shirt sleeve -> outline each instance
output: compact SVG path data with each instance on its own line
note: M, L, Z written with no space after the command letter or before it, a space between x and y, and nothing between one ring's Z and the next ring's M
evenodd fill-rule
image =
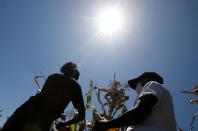
M150 95L148 94L153 95L155 96L160 100L162 96L164 91L165 91L164 87L160 84L156 82L152 81L152 82L147 83L144 88L142 92L139 97L141 97L145 95Z

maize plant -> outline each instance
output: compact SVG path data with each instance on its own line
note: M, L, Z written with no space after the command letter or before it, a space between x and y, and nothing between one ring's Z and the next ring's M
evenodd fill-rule
M82 122L78 122L80 123L70 125L66 127L63 127L58 130L56 128L56 124L58 124L60 122L65 122L69 119L71 119L76 116L78 112L77 113L76 109L73 109L66 112L67 113L62 113L60 117L61 118L59 118L53 122L51 127L50 131L82 131L86 130L87 126L88 128L88 123L84 121ZM90 126L89 128L91 128Z
M87 98L87 102L86 106L88 110L89 109L92 107L97 107L93 104L97 104L96 103L92 104L92 96L94 91L97 98L98 103L100 106L101 110L99 113L96 108L93 109L93 115L91 124L93 125L94 123L94 121L101 120L109 120L113 119L116 115L118 116L122 114L127 111L127 106L126 108L125 103L129 98L129 96L126 96L126 90L128 87L129 86L122 85L120 81L116 80L115 79L115 74L114 76L114 80L111 80L109 86L100 88L96 87L94 82L92 80L90 83L90 87L88 93L86 94ZM108 131L119 131L120 129L109 129ZM124 130L125 129L121 129L122 130Z
M180 93L190 94L194 95L198 97L198 85L195 85L192 90L181 90ZM191 125L190 123L191 131L194 129L193 123L194 125L194 121L198 118L198 111L192 116ZM189 103L192 104L198 104L198 99L194 99L190 98Z
M44 75L39 75L34 77L34 81L37 86L37 93L40 93L42 88L41 87L39 84L39 80L42 79L46 80Z

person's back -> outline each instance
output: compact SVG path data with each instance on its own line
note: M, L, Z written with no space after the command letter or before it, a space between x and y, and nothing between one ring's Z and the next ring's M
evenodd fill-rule
M143 95L150 93L151 93L158 97L158 101L154 107L152 111L147 118L142 124L135 127L135 131L139 131L139 130L143 131L145 129L148 131L156 130L161 131L176 131L176 123L174 111L173 105L172 98L168 90L165 88L160 84L156 82L153 81L146 84L141 94L140 93L140 97Z
M41 126L46 125L44 126L49 127L54 120L57 119L67 106L72 99L73 102L73 96L80 93L81 88L79 84L74 79L63 76L65 75L59 74L52 74L54 75L50 75L45 84L41 93L34 97L38 97L40 105L39 109L39 114L36 116L34 117L39 117L40 123ZM82 100L76 100L75 104L76 103L81 104ZM37 119L38 121L38 118L36 118Z
M45 117L53 117L51 118L57 117L62 113L72 98L71 94L72 95L74 95L75 91L79 91L80 87L80 86L74 79L63 76L65 75L59 74L54 74L50 76L49 77L44 86L42 92L37 95L36 97L38 97L43 105L41 105L43 109L44 112L46 108L52 112L54 114L49 114ZM79 89L76 89L77 88Z

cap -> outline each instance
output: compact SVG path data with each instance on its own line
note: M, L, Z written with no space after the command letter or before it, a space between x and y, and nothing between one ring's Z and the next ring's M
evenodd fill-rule
M128 81L129 86L134 89L135 89L137 84L140 82L144 82L155 81L161 83L159 84L163 84L163 78L158 74L154 72L144 72L144 73L137 77Z

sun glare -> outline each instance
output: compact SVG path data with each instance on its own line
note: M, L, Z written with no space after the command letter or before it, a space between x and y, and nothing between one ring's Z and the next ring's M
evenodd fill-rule
M100 12L99 13L97 19L97 25L100 33L103 34L108 34L112 35L112 34L116 33L122 29L124 21L123 17L120 10L115 8L111 8L113 9L105 9Z

